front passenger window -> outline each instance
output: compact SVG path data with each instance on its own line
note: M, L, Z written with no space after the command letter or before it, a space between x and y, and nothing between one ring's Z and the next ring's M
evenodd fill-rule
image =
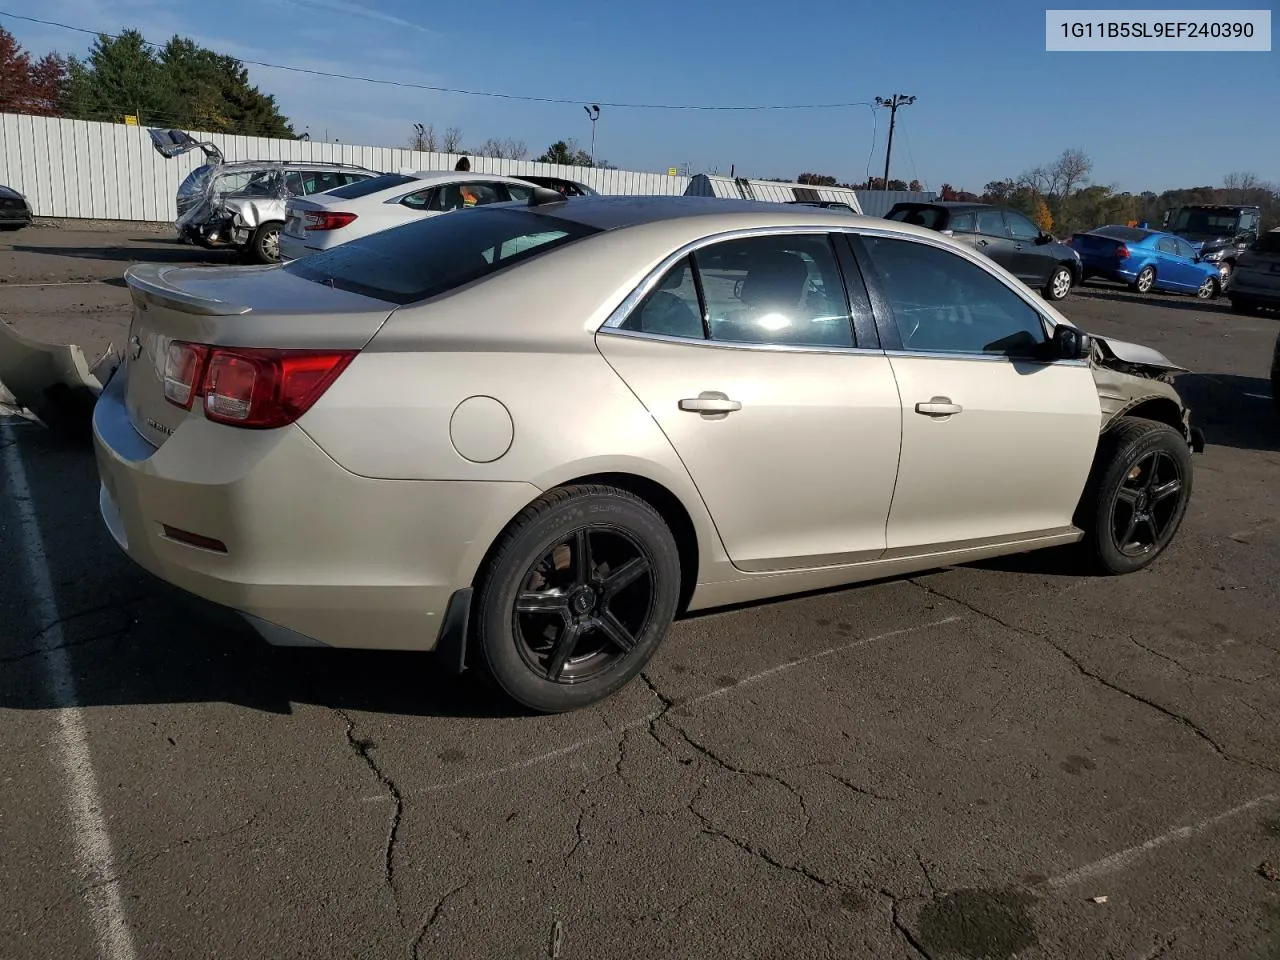
M984 210L977 213L976 232L983 235L1004 238L1008 236L1002 214L999 210Z
M860 239L891 307L905 350L938 353L991 354L1012 357L1033 357L1045 340L1044 326L1037 311L1001 280L956 253L919 242L866 236Z

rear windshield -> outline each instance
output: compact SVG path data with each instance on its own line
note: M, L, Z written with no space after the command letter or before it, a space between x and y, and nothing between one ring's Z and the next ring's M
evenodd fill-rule
M1257 252L1267 254L1280 254L1280 231L1271 231L1260 236L1256 242L1252 245L1252 249Z
M1118 225L1108 225L1089 232L1096 236L1100 236L1125 242L1136 243L1140 242L1151 235L1152 231Z
M937 230L939 223L943 221L947 212L942 208L922 206L903 206L890 211L886 218L889 219Z
M282 269L306 279L398 304L407 304L433 297L515 264L602 231L598 228L520 209L496 208L461 211L418 221L363 237L289 264Z
M415 182L418 178L401 174L385 174L380 176L366 179L327 191L327 195L345 199L354 199L364 197L379 191Z

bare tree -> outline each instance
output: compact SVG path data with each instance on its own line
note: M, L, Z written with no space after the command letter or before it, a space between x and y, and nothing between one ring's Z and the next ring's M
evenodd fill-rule
M438 144L433 125L427 124L413 123L414 132L409 141L409 148L416 151L429 152L436 152Z
M444 132L441 142L442 153L455 153L459 152L461 145L462 133L459 127L450 127Z
M1223 183L1226 190L1235 195L1235 202L1246 203L1251 194L1264 186L1258 176L1251 172L1233 172L1225 177Z
M525 143L511 138L498 139L490 137L476 149L470 152L478 156L516 160L524 159L527 155L528 149Z
M1014 186L1028 188L1036 193L1049 197L1058 197L1061 184L1057 173L1052 166L1037 166L1018 176L1014 182Z
M1076 189L1087 184L1092 168L1092 162L1082 149L1065 149L1061 155L1050 167L1060 193L1051 195L1069 198Z

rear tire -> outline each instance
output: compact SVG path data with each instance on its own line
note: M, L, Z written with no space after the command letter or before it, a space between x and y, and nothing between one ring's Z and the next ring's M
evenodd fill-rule
M1148 265L1141 269L1134 281L1130 285L1130 289L1136 292L1143 294L1149 293L1154 289L1156 277L1156 273L1155 268Z
M250 241L249 250L252 260L260 264L270 264L279 262L279 241L283 223L276 221L270 221L259 226L254 232Z
M1091 473L1075 521L1086 534L1082 545L1093 568L1101 574L1116 575L1137 572L1154 562L1167 547L1180 527L1193 487L1193 465L1186 438L1167 424L1135 417L1125 417L1101 437Z
M670 529L651 505L625 490L599 484L554 489L533 502L507 527L482 575L475 600L473 641L479 662L496 686L511 699L534 712L557 713L583 708L609 697L640 673L665 637L676 612L681 586L681 569L678 548Z

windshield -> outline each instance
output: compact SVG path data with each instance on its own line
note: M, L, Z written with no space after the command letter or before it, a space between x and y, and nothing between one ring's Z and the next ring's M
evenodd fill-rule
M1180 234L1201 234L1215 236L1235 235L1240 216L1234 211L1226 210L1221 211L1184 208L1178 212L1171 227L1171 231Z
M306 279L398 304L412 303L433 297L497 271L601 231L597 228L521 209L472 209L427 219L363 237L287 265L284 270Z
M364 197L380 191L415 182L419 179L410 175L398 174L385 174L380 176L370 178L359 181L328 191L326 195L346 199L354 199Z
M1280 254L1280 231L1271 231L1260 236L1257 241L1253 244L1252 248L1255 252L1264 254L1273 255Z

